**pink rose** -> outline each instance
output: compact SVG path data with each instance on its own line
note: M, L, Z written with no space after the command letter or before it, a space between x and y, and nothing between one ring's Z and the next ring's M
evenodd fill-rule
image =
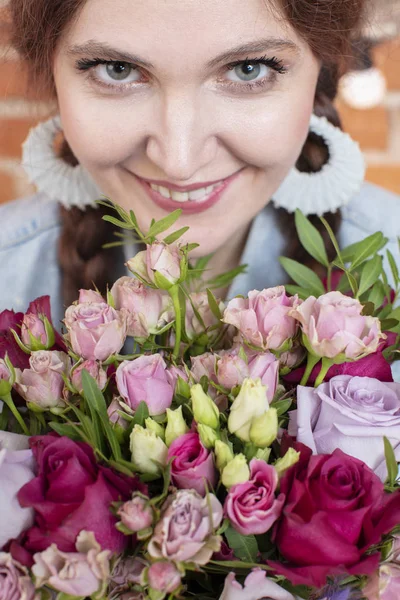
M218 355L212 352L208 352L199 356L191 357L191 369L190 371L193 378L196 383L199 383L202 377L205 376L212 382L217 383L218 381L216 370ZM214 398L216 397L216 390L211 385L208 390L209 395Z
M124 276L117 280L114 284L111 290L111 294L114 300L115 308L119 310L125 308L128 314L128 335L138 338L147 338L151 334L157 334L168 322L168 315L167 311L171 302L168 294L160 290L147 287L140 281L133 277Z
M39 596L36 596L34 583L28 573L27 569L14 560L10 554L0 552L0 600L38 600Z
M63 352L57 351L43 351L32 352L29 360L30 368L23 371L16 369L16 377L15 388L20 395L28 402L35 404L43 410L58 407L63 407L68 394L64 384L63 375L68 376L71 364L68 355Z
M3 446L2 440L4 435L11 436L18 438L17 443L19 444L19 436L12 434L8 434L0 431L0 550L6 545L8 541L19 536L20 533L28 528L32 525L34 516L32 508L25 508L21 507L17 499L17 495L20 489L34 477L34 463L31 450L12 450Z
M160 561L155 563L150 566L147 572L147 577L150 588L166 594L172 594L181 584L181 574L175 565L171 562Z
M157 524L153 536L150 540L148 547L149 555L156 559L164 559L176 562L188 562L203 565L208 563L213 553L219 551L222 537L214 535L214 531L218 529L223 517L223 511L220 502L212 493L203 498L196 492L192 490L180 490L174 494L169 496L162 509L160 520Z
M46 435L30 438L32 450L37 463L37 476L19 490L18 497L21 506L33 508L35 512L35 525L27 531L23 544L27 552L39 552L46 549L54 542L62 552L74 552L76 539L81 530L92 531L101 547L117 553L123 551L129 539L115 528L117 520L110 510L112 502L128 500L134 490L146 492L146 488L135 478L125 476L97 463L92 448L87 444L54 435Z
M174 245L167 245L163 242L155 242L147 247L146 258L147 271L152 282L155 283L154 273L158 273L161 275L172 285L179 281L181 274L181 267L180 265L182 257L178 247Z
M383 437L387 437L394 448L396 456L400 463L400 383L384 383L368 377L354 377L343 375L332 378L329 382L314 388L297 386L297 410L290 413L289 434L312 449L315 454L329 454L337 448L363 461L384 481L387 474Z
M123 525L131 531L135 533L148 528L152 525L154 517L153 511L149 503L149 498L137 493L120 507L117 514L120 518Z
M143 355L131 361L123 361L119 366L116 372L116 380L118 391L132 410L136 410L140 403L144 401L147 405L151 416L163 414L171 406L174 390L168 379L166 372L166 364L162 357L158 353L153 355Z
M4 360L2 359L0 359L0 380L9 381L11 377L11 374Z
M133 415L127 415L126 410L126 406L121 405L124 403L117 398L113 398L113 399L107 409L108 418L113 425L117 425L123 429L126 430L128 426L128 419ZM123 415L126 415L127 416L126 420Z
M276 499L275 494L278 483L278 476L274 467L261 460L253 459L250 463L250 480L230 488L224 507L224 511L234 528L243 535L253 534L257 535L265 533L269 530L280 515L285 498L281 493Z
M50 296L40 296L30 303L22 322L21 327L21 337L24 344L28 346L31 350L42 350L40 349L67 351L63 338L53 327L52 322L51 313ZM15 367L19 367L20 365L13 363ZM32 340L31 335L36 339Z
M71 382L77 391L82 394L83 390L82 381L82 371L86 370L96 382L98 386L101 390L106 386L108 378L106 371L102 368L101 363L94 360L86 360L73 369L71 376Z
M94 303L105 303L105 299L103 297L99 292L92 290L81 289L79 292L79 296L77 304Z
M349 297L339 292L331 292L317 298L311 296L298 307L294 307L290 314L300 322L302 330L308 349L316 356L331 358L335 358L342 354L344 359L356 360L362 357L377 351L380 341L384 337L381 331L379 319L369 316L362 315L363 305L357 300Z
M147 563L143 559L127 555L120 557L115 564L110 579L109 586L110 598L120 597L121 593L128 590L131 584L141 584L143 570L147 567Z
M37 587L48 585L57 591L75 597L86 597L105 589L110 574L109 565L110 551L102 551L92 532L81 531L77 538L76 545L76 552L61 552L54 543L44 551L34 555L35 563L32 568Z
M73 351L81 357L88 360L94 360L105 361L112 355L120 351L125 342L127 333L127 318L124 311L117 311L110 306L104 303L82 303L84 304L72 305L66 310L65 317L65 324L68 330L69 337Z
M166 375L168 381L172 387L175 393L176 386L179 378L180 378L187 383L188 381L188 376L186 372L183 367L178 367L174 365L169 365L166 370Z
M291 314L292 310L297 308L301 302L297 296L288 297L283 286L261 290L250 291L247 299L235 298L229 302L223 316L223 322L233 325L238 329L244 340L260 348L274 350L279 350L286 341L294 337L297 331L298 324Z
M259 600L261 597L269 600L295 600L295 598L271 579L268 578L266 572L260 569L254 569L246 578L243 587L235 578L235 573L229 573L225 580L224 588L219 600Z
M45 348L53 344L49 344L49 336L47 335L44 323L38 316L31 314L26 314L23 319L21 331L21 338L24 344L28 347L34 347L33 341L39 344L44 348Z
M400 596L400 565L389 563L384 563L379 568L372 576L363 590L363 596L368 600L397 600Z
M204 496L207 490L214 488L217 482L217 473L214 464L213 454L211 453L203 446L197 433L187 433L177 438L170 446L168 452L168 460L173 459L171 470L171 477L174 484L181 489L195 489L200 495Z

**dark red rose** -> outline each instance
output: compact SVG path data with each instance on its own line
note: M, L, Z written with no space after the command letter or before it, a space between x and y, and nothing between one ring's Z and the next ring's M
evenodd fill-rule
M11 331L12 328L18 333L19 333L24 315L23 313L16 313L12 310L5 310L0 313L0 358L4 359L7 354L13 366L22 369L29 368L29 356L19 348Z
M369 575L377 568L380 557L378 551L366 556L366 551L376 544L400 522L400 490L387 495L379 478L361 461L345 454L339 449L330 455L308 456L302 454L302 460L288 471L281 481L281 492L287 496L282 514L274 528L273 538L281 555L287 562L268 562L277 572L285 576L295 585L302 584L319 588L325 584L327 576L334 576L342 574Z
M44 436L31 437L30 443L37 465L37 476L21 488L17 498L23 507L33 507L35 511L35 523L26 533L21 543L28 552L40 552L54 542L62 552L74 552L76 537L81 530L93 531L98 542L102 548L118 553L122 551L129 540L115 528L116 519L110 511L110 504L116 500L127 501L134 490L146 493L147 489L136 479L116 472L97 463L92 448L87 444L51 434Z

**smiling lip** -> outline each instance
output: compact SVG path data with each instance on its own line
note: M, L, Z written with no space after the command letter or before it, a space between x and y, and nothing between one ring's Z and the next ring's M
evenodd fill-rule
M199 184L195 184L184 187L177 186L165 181L144 179L136 175L135 176L146 192L157 206L168 212L178 209L182 210L184 214L193 214L203 212L216 204L219 200L224 192L229 186L239 175L243 169L241 169L230 176L222 180L217 180L213 182L208 182ZM207 198L201 201L191 200L183 202L175 201L171 198L166 198L157 191L151 188L149 184L166 187L173 191L184 192L194 191L212 185L217 187L211 192Z

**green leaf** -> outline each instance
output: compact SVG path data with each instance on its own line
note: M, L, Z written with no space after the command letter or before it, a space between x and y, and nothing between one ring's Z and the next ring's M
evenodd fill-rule
M286 292L290 295L298 295L300 299L304 300L313 295L313 290L309 289L302 288L302 287L290 284L285 285Z
M49 422L49 426L61 436L65 436L74 440L78 440L82 438L81 437L73 426L56 422Z
M152 225L147 233L146 238L155 237L161 233L167 230L178 220L182 213L182 209L178 209L168 215L162 219L156 222Z
M164 240L163 240L165 244L171 244L175 242L189 230L188 226L184 227L183 227L175 232L164 238Z
M382 233L381 232L377 232L358 242L350 245L341 251L341 258L346 263L351 263L350 271L355 269L371 256L380 250L387 242Z
M379 309L382 305L385 298L385 292L383 284L381 280L378 280L372 288L368 297L368 301L373 303L375 307L375 310Z
M329 262L323 239L318 230L298 208L295 213L295 220L296 228L301 244L310 255L321 264L328 268Z
M393 277L396 289L398 287L400 278L399 275L399 270L396 262L395 259L389 249L387 249L387 257L389 262Z
M110 215L103 215L103 220L112 224L120 228L130 230L134 230L134 226L129 223L127 223L116 218Z
M399 321L395 319L386 319L381 321L381 325L382 331L390 331L394 329L399 325Z
M219 306L217 301L215 297L209 288L207 288L207 294L209 306L213 315L217 318L215 319L221 320L222 318L222 314Z
M309 268L293 260L286 257L280 257L279 260L282 266L289 275L291 279L304 288L310 289L312 291L312 295L317 296L323 295L325 292L324 286L318 276Z
M247 535L245 536L239 533L231 526L229 526L225 533L229 546L232 550L237 558L243 561L251 563L255 563L258 553L258 548L257 541L254 535Z
M135 412L134 417L132 423L133 426L137 424L143 427L144 427L146 419L150 417L149 412L146 402L142 401L143 402L140 402Z
M320 217L321 222L322 222L326 229L337 254L337 260L340 267L344 269L344 262L342 256L342 254L340 250L339 245L331 227L327 221L324 217Z
M388 485L393 486L396 482L398 475L398 471L399 471L396 457L392 446L388 438L385 437L383 438L384 442L385 456L388 474L386 482Z
M289 399L282 399L271 403L271 407L275 408L277 411L278 417L279 417L286 413L290 408L292 404L293 400L292 398L287 398Z
M206 282L207 287L211 289L219 288L223 288L227 286L240 274L245 272L247 268L247 265L241 265L236 268L224 274L218 276Z
M361 276L359 285L358 296L360 296L370 288L378 279L382 272L382 256L377 255L369 261L364 265Z

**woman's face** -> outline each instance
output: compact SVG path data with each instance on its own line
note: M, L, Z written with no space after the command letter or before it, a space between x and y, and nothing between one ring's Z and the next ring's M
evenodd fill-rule
M307 135L320 65L307 45L278 13L269 9L265 0L88 0L60 41L54 61L54 72L60 112L66 138L79 161L91 174L105 195L126 209L133 209L143 227L177 208L184 210L179 224L191 226L186 239L201 243L198 254L203 255L220 249L235 237L239 239L253 218L268 202L298 158Z

